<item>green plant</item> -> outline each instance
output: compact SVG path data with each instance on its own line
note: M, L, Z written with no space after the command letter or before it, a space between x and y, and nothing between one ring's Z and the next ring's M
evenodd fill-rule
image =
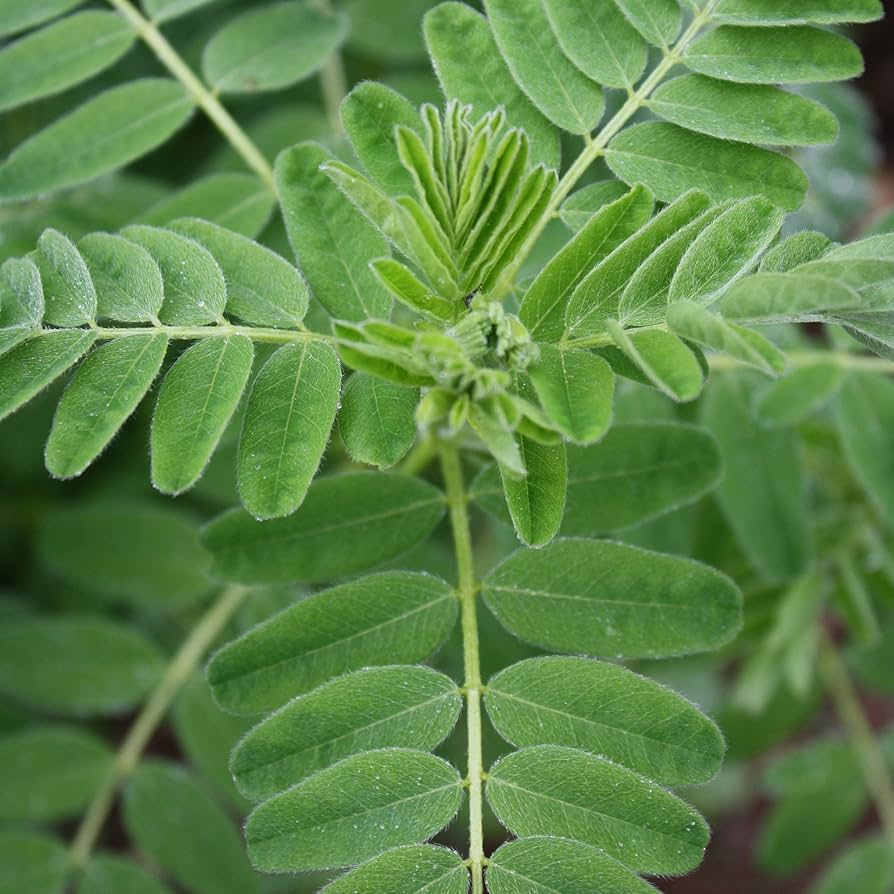
M101 457L159 380L149 426L151 484L163 494L240 503L202 528L175 508L96 496L41 519L38 552L48 574L92 595L96 615L19 616L0 632L0 689L49 714L103 716L143 705L115 757L93 734L73 726L19 730L3 743L11 786L32 754L40 771L69 760L80 780L23 789L28 807L9 818L39 825L87 808L69 849L47 834L0 834L0 866L16 892L156 890L159 883L131 863L93 854L119 790L125 785L123 820L132 841L187 891L261 891L219 802L182 770L141 759L172 704L182 749L231 804L255 803L244 828L251 864L268 873L348 871L324 891L459 894L655 890L643 877L686 874L701 863L709 828L699 812L668 789L706 783L719 772L726 744L717 724L653 674L651 661L712 652L740 664L730 711L763 715L780 691L807 698L818 666L854 743L815 746L859 811L872 791L888 840L871 844L867 887L890 884L894 797L885 749L861 713L829 623L836 616L871 641L887 624L865 584L866 571L889 573L890 443L894 237L883 232L840 245L816 230L781 231L807 195L808 177L783 147L827 145L837 139L836 117L820 103L778 86L847 80L863 70L857 46L831 28L880 17L877 0L648 0L486 0L485 16L463 3L445 2L425 13L424 38L447 102L413 102L385 84L364 80L347 93L339 48L376 3L283 2L238 14L203 45L200 78L158 25L207 5L200 0L110 0L111 10L72 11L77 1L13 2L0 14L0 34L41 26L0 50L0 108L14 109L98 76L141 40L167 77L124 77L25 139L0 166L0 198L30 204L10 230L15 250L0 268L0 419L23 407L72 369L54 412L44 462L54 478L76 479ZM208 165L247 168L190 176L148 208L105 207L93 222L66 192L122 167L164 144L200 112L223 139ZM281 141L280 108L251 135L222 101L287 89L319 71L330 133L317 114L320 140ZM835 398L844 457L828 446L828 427L816 434L819 504L834 524L809 534L794 429ZM810 785L811 751L769 771L770 784L790 802L791 830L829 794ZM682 549L664 536L712 490L726 520L712 542ZM836 841L838 829L799 846L812 858ZM218 714L194 671L223 637L206 670ZM827 579L841 589L839 614L822 610ZM491 851L484 838L498 824L517 838ZM765 850L794 855L783 833L769 831ZM823 323L827 342L808 342L798 323ZM432 845L462 809L466 831ZM122 195L153 188L114 174ZM508 521L524 548L511 553L500 523ZM166 663L148 631L177 649ZM132 625L103 615L115 603ZM236 469L234 490L216 453ZM521 643L509 643L481 608ZM281 150L272 165L260 139Z

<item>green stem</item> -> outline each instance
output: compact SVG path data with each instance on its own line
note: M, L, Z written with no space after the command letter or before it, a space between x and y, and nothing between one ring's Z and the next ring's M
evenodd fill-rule
M478 587L475 575L468 511L468 495L465 488L460 453L453 442L442 442L440 449L441 460L455 549L458 578L458 592L460 600L464 666L464 690L467 706L469 815L469 852L468 861L472 877L472 894L484 894L483 874L485 863L483 833L483 756L482 737L480 652L476 600Z
M516 258L503 274L495 289L496 296L500 297L511 289L520 268L547 226L557 213L564 200L593 163L604 154L609 143L629 122L642 107L671 70L680 62L685 52L711 17L719 0L708 0L703 9L699 11L673 47L664 51L663 58L637 89L629 92L628 98L622 106L594 138L585 139L584 149L562 177L550 202L540 219L519 251Z
M199 79L153 22L145 18L129 0L107 0L130 23L138 37L144 41L164 66L184 87L193 99L243 159L249 168L254 171L271 191L276 191L273 170L264 156L211 90Z
M234 325L224 323L206 326L173 326L161 325L137 327L94 327L90 330L96 334L97 340L105 341L137 335L156 334L163 334L174 340L197 340L207 338L232 337L242 335L255 341L277 344L287 344L306 341L320 341L332 343L338 341L335 337L307 330L294 330ZM37 330L37 335L47 335L61 330L49 328Z
M233 585L226 587L193 629L171 661L123 740L105 780L89 806L78 829L70 849L71 864L77 869L83 869L88 861L121 786L136 768L151 737L167 713L176 695L192 674L248 592L245 588Z
M857 754L870 795L874 802L887 839L894 849L894 783L884 754L880 748L875 734L866 717L846 666L830 637L824 633L820 648L820 668L827 690L842 724Z
M348 84L340 51L336 50L328 58L320 71L321 89L328 122L333 135L339 138L345 136L340 113L341 104L348 91ZM330 0L311 0L312 4L316 9L325 14L332 14L333 10Z

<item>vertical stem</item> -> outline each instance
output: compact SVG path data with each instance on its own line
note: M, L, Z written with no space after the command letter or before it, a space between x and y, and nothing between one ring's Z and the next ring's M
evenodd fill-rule
M484 894L483 869L485 864L483 834L483 799L482 795L483 765L479 639L476 602L477 588L467 507L468 497L465 487L459 450L454 443L442 442L440 452L456 557L459 585L465 682L464 689L467 705L469 816L469 861L472 877L472 894Z
M894 782L888 768L885 756L864 713L846 666L834 644L827 634L823 634L820 649L820 669L825 681L826 687L841 722L857 754L870 795L874 802L886 836L892 848L894 848Z
M129 0L107 0L130 23L138 37L143 40L169 72L178 80L221 133L241 156L245 162L271 190L275 190L274 174L269 164L257 147L218 99L195 74L160 31L154 23L145 18Z
M193 629L171 661L125 737L106 778L85 813L70 850L72 866L82 869L87 863L120 787L138 765L143 752L154 732L163 719L174 699L248 592L245 588L236 585L225 588Z
M320 72L321 86L325 110L330 128L334 136L343 138L344 134L340 113L341 103L348 91L348 84L340 51L336 49L325 62ZM311 0L312 4L321 12L332 14L331 0Z

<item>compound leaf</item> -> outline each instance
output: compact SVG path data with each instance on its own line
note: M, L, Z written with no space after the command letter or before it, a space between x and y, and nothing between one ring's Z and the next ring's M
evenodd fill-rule
M549 20L563 50L577 67L595 81L610 87L631 88L644 70L647 60L647 47L645 41L612 0L545 0L544 5Z
M86 730L58 725L32 727L0 737L0 785L5 793L0 816L4 822L32 823L48 823L75 816L88 804L111 768L112 754L102 740Z
M97 316L118 321L143 323L156 321L164 300L164 283L160 268L150 253L144 248L121 236L104 233L92 233L79 240L78 249L86 262L97 293Z
M179 766L152 761L139 766L124 790L124 823L135 844L183 888L195 894L259 894L261 887L259 878L251 869L235 826L220 806L195 778Z
M516 84L498 49L487 21L481 14L465 4L457 2L445 2L438 5L424 17L424 32L429 52L443 91L447 97L472 106L476 117L480 117L502 105L511 125L523 129L531 140L532 160L554 170L560 166L559 132L534 105ZM469 58L475 59L475 65L469 65Z
M414 844L433 836L453 819L464 796L460 774L444 760L423 752L399 749L387 749L349 757L257 807L247 820L245 832L252 863L264 871L280 872L345 867L373 857L390 848Z
M741 621L741 596L731 581L714 570L691 560L654 553L618 543L578 539L557 540L540 549L516 552L487 575L482 588L486 603L504 627L521 639L544 648L599 656L654 657L689 654L718 647L735 636Z
M606 152L606 161L613 172L626 183L643 183L662 201L673 201L696 185L716 201L762 195L784 210L796 210L802 204L808 186L806 176L796 163L784 155L751 145L725 141L664 122L645 122L626 129L613 139Z
M646 521L690 503L711 490L721 478L721 461L717 444L709 432L695 426L678 423L645 423L614 426L600 443L586 448L569 447L569 493L562 533L573 536L593 536L623 529Z
M811 83L842 80L857 76L863 72L863 58L856 45L846 37L823 29L801 26L755 28L723 25L698 39L684 54L683 63L694 71L717 78L742 83L770 84L779 83Z
M88 330L51 330L18 345L0 357L0 419L4 418L29 401L60 376L83 356L96 339L95 333Z
M254 352L251 339L240 336L204 339L182 353L163 379L153 417L150 441L152 483L161 493L178 494L192 487L202 474L239 403L251 370Z
M648 223L655 202L647 189L637 186L625 195L594 213L572 240L557 253L536 278L526 293L521 305L520 317L535 339L550 342L558 341L564 330L566 309L572 296L594 268Z
M239 173L216 173L197 180L170 196L165 197L135 219L134 223L156 226L164 226L180 218L199 217L204 221L223 227L249 238L257 236L268 222L275 204L275 199L269 187L255 175Z
M298 271L278 254L246 237L204 220L188 219L175 221L170 228L193 239L204 246L216 260L226 280L227 298L226 309L229 314L254 325L284 328L294 328L300 326L309 306L309 292L306 284Z
M708 305L735 281L750 271L778 234L786 214L763 197L752 197L736 203L721 214L699 233L682 258L671 281L668 297L668 303L685 300Z
M365 669L335 679L292 701L253 729L241 740L233 752L230 767L239 790L251 800L262 800L284 790L329 765L356 753L391 747L403 747L431 751L452 731L461 710L462 699L456 684L445 675L425 667L387 666Z
M567 439L576 444L585 445L597 442L608 430L611 420L614 390L614 375L606 360L584 350L562 350L551 345L544 344L540 346L540 359L529 370L530 377L546 414Z
M362 373L356 373L348 379L342 398L342 406L339 416L339 430L352 459L384 469L393 466L406 454L416 437L415 411L419 400L419 389L393 383Z
M539 0L485 0L485 8L495 41L515 80L533 103L550 121L570 133L589 134L598 124L604 109L602 89L566 57L553 31Z
M94 322L97 310L97 294L84 258L67 237L53 229L47 229L40 236L35 259L41 275L45 305L44 319L48 324L64 328L73 328Z
M43 97L55 94L84 81L108 67L127 52L137 36L123 17L113 12L87 11L61 19L8 45L0 51L0 111L8 110Z
M216 570L223 578L251 583L319 582L364 571L409 550L428 537L443 514L445 507L443 493L423 480L390 473L359 473L320 479L312 484L300 510L288 518L260 524L244 511L232 510L212 522L205 532L205 543L213 555ZM351 544L351 550L343 549L346 542Z
M461 857L454 852L444 848L425 845L419 845L393 849L339 878L323 889L322 894L370 894L387 891L391 894L466 894L468 887L468 871Z
M527 659L500 672L488 682L484 705L498 733L518 749L543 744L564 745L599 755L666 785L700 783L709 780L719 771L726 746L716 725L683 697L655 682L614 664L584 658L555 656Z
M590 894L595 889L606 894L655 894L657 889L635 875L621 863L606 854L604 850L579 841L554 837L527 837L503 844L492 856L487 871L487 890L493 894Z
M192 103L184 88L173 80L148 78L110 88L46 127L17 147L0 166L0 199L18 201L80 184L127 164L163 143L186 123L192 113Z
M217 701L228 711L247 715L270 710L334 676L366 666L425 660L440 646L456 622L457 601L449 586L438 578L410 572L384 572L341 585L303 600L219 650L208 665L208 678Z
M168 339L163 333L121 337L110 342L91 353L78 369L67 387L57 408L45 453L45 463L48 471L57 478L77 477L99 456L144 397L158 374L167 351Z
M349 21L345 15L321 11L312 4L293 2L281 2L243 14L222 27L206 45L202 57L202 67L206 80L219 92L225 94L262 92L282 89L305 79L318 70L347 37Z
M347 320L364 320L370 317L387 317L392 303L391 297L369 269L369 261L389 254L387 242L378 230L360 214L336 185L319 167L330 159L325 149L313 143L304 143L282 152L276 162L276 183L289 239L313 294L334 317Z
M516 752L497 762L491 770L486 789L488 801L500 821L519 837L551 834L593 845L635 871L657 874L681 874L700 864L709 836L707 824L697 812L673 795L633 772L601 758L576 749L547 745Z
M659 86L648 102L649 109L668 122L718 138L762 145L809 145L834 142L838 134L837 118L827 109L813 100L770 86L726 82L696 74L682 75Z
M302 503L328 443L338 404L341 385L341 370L337 354L329 345L317 341L283 346L268 360L256 378L249 396L244 418L238 458L238 482L240 497L247 510L258 519L282 517L295 511Z
M134 629L112 621L89 617L70 616L64 617L26 619L7 624L0 632L0 690L16 699L44 710L67 715L114 714L124 711L139 701L156 681L162 670L162 658L155 645Z
M211 253L197 241L170 230L140 225L135 225L124 229L123 236L146 249L159 266L164 284L164 302L158 316L164 324L174 326L201 326L221 320L227 301L227 288L223 273Z
M105 499L54 508L44 519L37 543L40 558L51 572L67 582L115 601L150 606L158 605L177 606L193 604L208 593L211 583L208 573L209 558L199 542L197 523L188 514L165 503L134 499Z

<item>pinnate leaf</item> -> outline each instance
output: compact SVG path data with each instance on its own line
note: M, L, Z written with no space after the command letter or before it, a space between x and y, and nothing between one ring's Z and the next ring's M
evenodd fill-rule
M443 848L426 845L419 845L393 849L339 878L322 890L327 894L373 894L387 890L391 894L466 894L468 887L468 871L461 857L454 852Z
M341 585L297 603L218 651L208 666L208 677L216 699L224 708L235 713L250 714L270 710L334 676L366 666L425 660L440 646L454 625L457 613L456 599L448 585L436 577L406 572L384 572Z
M195 603L208 593L211 583L208 573L209 557L199 543L197 522L187 514L165 503L133 499L106 499L57 507L46 514L38 539L39 555L46 567L63 580L113 601L149 606L160 605L177 606Z
M112 714L124 711L137 702L155 682L162 669L162 659L156 647L135 629L104 619L74 616L26 619L6 625L0 632L0 690L16 699L44 710L69 715Z
M697 40L685 53L683 61L690 69L709 76L741 83L773 84L778 83L812 83L841 80L857 76L863 71L862 55L854 43L845 37L823 29L802 26L757 28L723 25Z
M503 758L491 770L486 789L488 801L499 819L518 837L555 835L595 846L633 870L653 874L681 874L700 864L709 836L707 824L697 812L673 795L633 772L601 758L576 749L547 745L525 749Z
M557 342L564 331L566 309L572 297L593 269L648 223L654 205L652 195L642 187L634 187L630 192L598 210L567 245L562 248L544 268L527 291L521 305L520 317L534 337L541 341Z
M97 313L98 317L127 322L144 323L156 320L164 301L164 283L160 268L150 253L144 248L121 236L104 233L92 233L82 238L77 245L86 262L97 293Z
M683 697L653 681L614 664L575 657L546 657L527 659L498 673L488 682L484 705L498 733L518 748L544 744L563 745L598 754L666 785L692 784L708 781L719 771L725 749L723 738L717 726Z
M544 8L563 50L579 69L595 81L610 87L624 88L633 85L642 73L647 62L647 47L642 37L612 0L545 0Z
M100 455L149 390L160 369L168 347L168 337L162 334L129 335L113 340L91 353L77 371L67 387L57 408L45 453L46 468L54 476L60 478L77 477Z
M238 459L238 483L241 500L250 513L258 519L278 518L294 512L302 503L328 443L337 408L341 386L341 368L335 351L325 343L305 342L281 347L266 363L256 378L249 396L244 419Z
M0 53L0 110L4 111L34 100L57 93L88 79L111 65L130 48L136 37L134 31L120 15L103 11L87 11L61 19L6 46Z
M515 82L499 51L487 21L481 14L465 4L457 2L443 2L427 14L424 20L424 33L431 58L445 96L472 106L476 117L481 117L499 106L504 107L510 125L523 129L531 140L532 160L553 169L559 168L560 154L558 132L551 122L534 106ZM469 58L476 59L475 65L468 65Z
M4 418L29 401L60 376L83 356L92 345L96 336L92 331L72 330L47 331L47 332L18 345L0 357L0 419Z
M164 284L164 302L159 315L162 322L173 326L201 326L218 321L222 316L227 302L227 288L223 273L211 253L197 241L170 230L142 225L135 225L125 229L122 234L132 242L145 248L158 264Z
M762 195L784 210L791 211L799 208L807 191L807 177L795 162L783 155L759 147L724 141L663 122L645 122L626 129L611 141L606 154L606 161L614 173L627 183L643 183L662 201L672 201L694 186L704 190L714 201Z
M139 767L126 786L124 794L124 824L135 844L183 888L195 894L257 894L261 891L260 878L251 870L234 824L215 800L192 776L179 766L150 761Z
M463 790L459 773L445 761L421 751L388 749L351 756L259 806L249 817L245 829L251 861L264 871L277 872L345 867L373 857L388 849L417 843L433 836L451 821L462 802Z
M425 667L388 666L364 669L335 679L292 701L253 729L240 741L231 758L231 768L239 790L251 800L262 800L284 790L329 765L353 754L389 747L404 747L431 751L450 733L459 715L462 702L457 685L444 675Z
M40 237L35 259L41 274L45 304L44 320L51 325L66 328L80 327L95 320L97 309L97 294L86 263L78 250L67 237L53 229L46 229Z
M384 468L392 467L406 454L416 437L415 411L419 398L419 389L388 382L363 373L356 373L348 379L342 398L342 408L339 415L339 430L351 456L357 461Z
M151 78L134 81L108 89L20 144L0 166L0 200L22 200L77 185L127 164L163 143L186 123L192 112L192 104L184 89L173 80Z
M505 843L492 855L487 872L487 885L491 894L552 894L557 891L567 894L591 894L596 884L600 894L655 894L655 888L635 875L601 849L579 841L554 837L528 837Z
M36 726L0 738L0 785L5 793L0 815L4 822L45 823L76 816L90 801L111 767L112 754L102 741L90 732L75 727L57 726Z
M538 109L557 126L572 133L589 134L597 125L604 109L603 95L599 85L587 77L565 54L552 30L540 0L486 0L484 5L495 40L515 80Z
M659 86L648 102L649 107L664 120L691 130L719 138L763 145L809 145L834 142L838 134L838 124L834 115L822 105L810 99L770 86L727 82L697 74L682 75Z
M153 485L162 493L177 494L189 489L201 476L239 402L251 371L254 350L250 339L239 336L208 339L198 342L181 355L164 378L153 417L151 433L151 472Z
M714 570L691 560L654 553L618 543L578 539L557 540L539 550L525 550L515 553L488 574L483 585L484 601L502 624L522 640L549 649L600 656L653 657L689 654L718 647L732 638L740 627L741 597L732 582Z
M348 20L344 15L321 11L312 4L296 2L279 2L244 14L223 26L204 47L202 67L206 80L218 91L225 94L278 90L305 79L319 69L347 36Z
M276 162L277 189L290 242L298 258L301 269L314 295L334 317L346 320L362 320L372 317L387 317L392 303L390 296L368 267L370 260L388 255L388 245L383 235L356 210L349 200L320 168L330 158L325 149L313 143L302 143L281 153Z
M567 439L576 444L586 445L597 442L608 430L611 420L614 389L614 375L610 367L603 359L584 350L564 350L545 344L540 346L540 357L538 362L530 368L529 373L542 406L551 420Z

